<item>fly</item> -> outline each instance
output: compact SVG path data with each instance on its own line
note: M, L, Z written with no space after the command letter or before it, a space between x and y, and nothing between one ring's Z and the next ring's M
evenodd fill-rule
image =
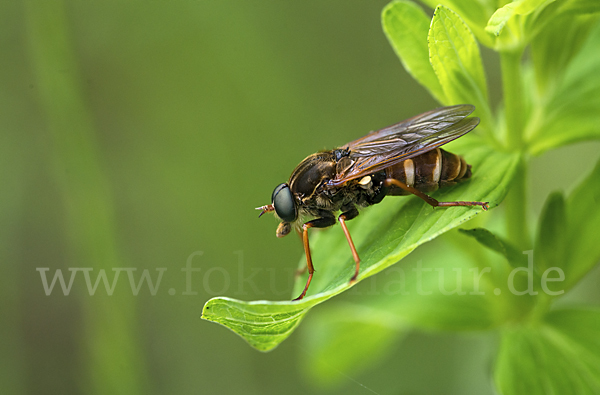
M284 237L294 229L301 233L307 262L308 278L303 291L296 301L305 296L313 276L314 271L309 244L308 229L329 227L336 223L336 213L342 211L337 218L346 237L356 265L350 284L357 280L360 267L360 259L345 222L359 215L358 209L379 203L385 196L416 195L433 207L480 206L485 210L489 209L488 202L466 201L440 202L428 195L439 188L453 185L471 177L471 166L466 163L463 157L443 150L441 146L464 135L474 129L479 123L479 117L467 117L475 110L474 106L465 104L435 109L380 130L371 132L365 136L333 150L318 152L307 157L295 168L287 183L279 184L272 193L272 203L258 208L262 213L273 212L281 221L276 232L277 237ZM313 218L305 223L304 218Z

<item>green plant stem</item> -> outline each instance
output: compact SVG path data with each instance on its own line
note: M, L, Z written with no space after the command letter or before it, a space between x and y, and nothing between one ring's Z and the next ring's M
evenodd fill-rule
M514 48L500 53L501 66L503 82L503 89L506 125L507 129L507 148L511 151L523 152L524 139L523 135L525 118L521 66L522 48ZM527 169L527 159L522 155L517 169L515 178L506 200L506 213L508 237L519 249L524 250L531 248L527 223L527 196L526 191Z
M517 167L511 188L507 196L505 207L508 238L516 247L522 251L528 250L532 248L527 220L528 207L527 190L526 186L528 168L526 159L522 156Z
M552 300L550 296L543 292L539 292L536 296L536 303L532 308L527 318L527 324L534 327L539 326L547 312L549 311Z
M514 150L521 150L523 143L524 109L525 111L523 96L522 78L520 61L522 56L522 48L500 52L501 67L503 82L503 90L507 132L507 140L509 149Z

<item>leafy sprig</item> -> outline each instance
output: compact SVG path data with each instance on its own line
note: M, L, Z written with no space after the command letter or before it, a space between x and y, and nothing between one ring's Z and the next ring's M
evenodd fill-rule
M600 314L598 307L553 308L553 301L570 290L600 259L600 243L596 241L600 228L600 165L566 198L560 191L549 195L534 236L528 221L525 186L530 157L573 142L600 139L600 56L596 50L600 45L600 2L585 0L517 0L499 7L495 0L467 2L461 0L423 1L435 9L432 20L413 2L401 0L386 5L382 14L383 29L404 67L441 105L473 103L482 122L475 133L452 143L452 151L464 155L475 169L471 182L435 193L439 200L489 200L495 207L508 195L503 215L507 233L501 235L483 227L451 235L450 240L460 238L461 243L447 243L432 252L432 264L404 269L401 290L365 297L362 305L325 307L306 325L314 358L310 366L324 366L309 373L326 380L328 368L350 370L371 362L374 356L383 354L391 341L412 328L443 330L495 330L502 338L494 373L497 388L502 394L539 393L600 393ZM354 266L341 230L333 229L310 236L317 273L307 297L300 302L242 301L221 297L207 301L202 318L227 326L260 351L269 351L290 335L311 308L346 290ZM479 211L474 208L432 209L416 198L386 200L364 212L349 225L362 259L359 282L400 261L417 247L473 218ZM499 109L491 108L479 43L500 53L504 100ZM294 292L298 294L305 281L300 278ZM343 339L350 340L362 347L349 347ZM498 216L494 213L484 214L488 220ZM422 289L430 285L430 294ZM531 55L524 61L524 51Z

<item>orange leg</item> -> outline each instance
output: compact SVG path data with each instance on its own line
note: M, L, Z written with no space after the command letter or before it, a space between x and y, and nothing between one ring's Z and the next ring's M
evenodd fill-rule
M355 247L346 224L345 221L353 218L358 214L358 210L357 212L355 208L356 213L352 212L344 213L339 216L338 219L348 242L354 259L356 264L354 276L350 280L350 284L356 282L359 271L360 265L360 258Z
M307 262L307 266L309 275L305 286L303 291L299 297L292 300L301 300L305 296L313 276L314 271L309 244L308 237L308 229L313 226L310 222L303 224L303 244L305 252Z
M463 206L481 206L484 211L487 211L489 208L489 202L464 201L446 202L440 202L416 189L405 184L395 179L388 178L383 183L386 188L392 185L396 186L417 196L433 207L440 207Z
M303 225L303 231L302 236L303 242L307 263L308 274L309 274L306 284L303 291L299 297L292 300L301 300L305 296L313 276L314 271L310 249L308 235L308 229L312 227L316 227L321 228L330 226L335 224L335 217L325 217L309 221Z

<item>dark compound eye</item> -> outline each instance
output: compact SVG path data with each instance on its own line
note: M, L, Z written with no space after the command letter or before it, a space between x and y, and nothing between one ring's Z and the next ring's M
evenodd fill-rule
M277 214L283 221L288 222L292 222L296 220L297 216L296 206L290 189L288 185L284 183L277 186L273 192L272 197L273 205Z

